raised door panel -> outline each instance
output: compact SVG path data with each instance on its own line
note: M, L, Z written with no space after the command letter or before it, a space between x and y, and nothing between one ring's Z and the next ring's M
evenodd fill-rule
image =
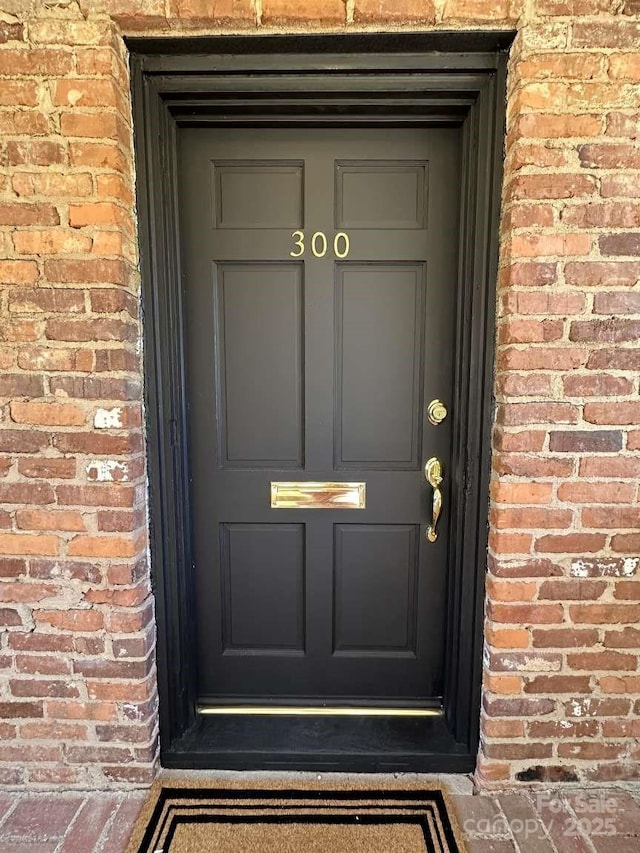
M304 653L305 624L305 605L304 526L299 524L224 524L220 526L221 544L222 628L224 654L281 654L285 652Z
M335 460L337 468L407 469L420 467L421 397L423 365L424 297L424 265L411 263L377 264L346 264L337 266L336 301L336 355Z
M304 390L303 347L303 296L302 267L295 263L273 264L234 264L216 264L217 303L216 318L218 353L217 387L220 460L223 467L300 467L303 463L304 448L302 411Z
M337 161L335 165L335 224L337 228L354 229L422 229L426 228L428 193L428 161L390 160L375 161Z
M304 182L304 164L300 161L272 160L267 161L231 160L229 161L211 161L211 172L213 227L221 229L258 229L299 228L303 226Z
M334 653L338 654L404 657L415 657L416 647L418 556L419 525L375 525L341 524L335 526L334 596Z

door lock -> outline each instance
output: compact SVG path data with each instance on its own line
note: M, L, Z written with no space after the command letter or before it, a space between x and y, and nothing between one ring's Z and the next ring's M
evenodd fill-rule
M438 399L434 399L429 404L427 410L428 419L431 424L435 426L439 425L447 417L448 411L444 403Z

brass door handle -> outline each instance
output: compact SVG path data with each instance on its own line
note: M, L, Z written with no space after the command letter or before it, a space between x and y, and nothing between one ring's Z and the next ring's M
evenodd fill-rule
M443 497L440 487L443 481L443 477L442 464L437 457L432 457L426 462L424 471L426 480L431 486L433 490L433 500L432 521L427 530L427 538L429 542L433 543L437 541L438 536L437 527L437 523L441 513Z

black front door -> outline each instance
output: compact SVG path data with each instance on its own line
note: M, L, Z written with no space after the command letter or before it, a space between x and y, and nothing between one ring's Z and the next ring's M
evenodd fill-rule
M428 420L429 403L440 400L449 405L453 378L460 151L458 129L236 129L194 128L179 132L179 181L188 422L188 447L199 703L302 704L438 705L442 694L449 508L452 410L439 425ZM433 542L427 535L434 518L435 490L425 479L424 464L434 456L443 465L442 507Z

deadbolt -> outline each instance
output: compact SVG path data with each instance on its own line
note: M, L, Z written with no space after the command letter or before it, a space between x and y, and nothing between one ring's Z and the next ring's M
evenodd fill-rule
M448 413L446 406L440 399L434 399L429 403L427 411L429 421L432 425L437 426L444 421Z

